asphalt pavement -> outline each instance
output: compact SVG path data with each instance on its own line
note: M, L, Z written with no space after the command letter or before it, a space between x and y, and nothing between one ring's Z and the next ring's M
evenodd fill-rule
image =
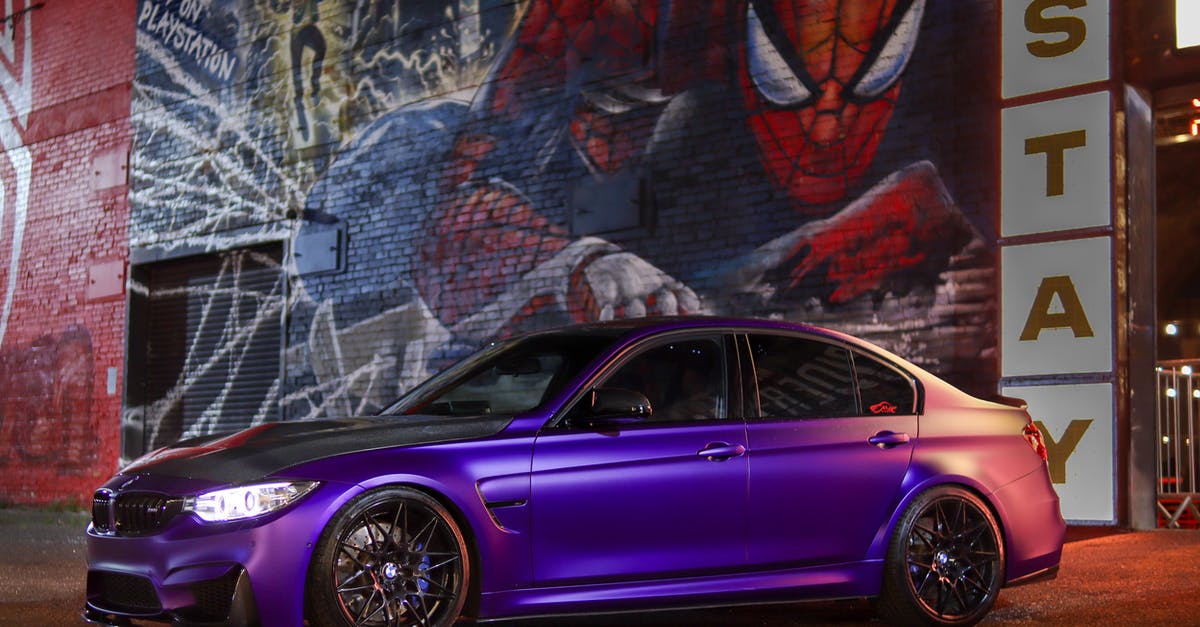
M1200 625L1200 531L1174 530L1127 532L1104 528L1071 528L1058 579L1004 590L984 625ZM15 509L0 509L0 626L53 627L84 624L78 616L83 604L86 571L85 530L88 515L80 512ZM879 625L867 600L744 607L499 623L511 627L677 627L684 626L789 627L803 625Z

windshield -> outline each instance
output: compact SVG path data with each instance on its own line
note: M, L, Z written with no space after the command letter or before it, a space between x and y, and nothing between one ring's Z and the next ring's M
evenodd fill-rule
M381 413L388 414L477 415L493 414L510 415L534 410L561 391L562 387L613 342L613 336L591 334L546 334L513 339L493 344L466 358L421 384Z

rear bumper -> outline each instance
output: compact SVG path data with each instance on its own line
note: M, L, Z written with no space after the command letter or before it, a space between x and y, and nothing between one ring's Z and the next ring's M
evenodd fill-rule
M1066 524L1061 514L1059 498L1043 468L1007 485L994 493L993 498L1004 527L1007 569L1006 584L1010 586L1040 580L1045 577L1051 577L1050 572L1057 573L1066 531Z

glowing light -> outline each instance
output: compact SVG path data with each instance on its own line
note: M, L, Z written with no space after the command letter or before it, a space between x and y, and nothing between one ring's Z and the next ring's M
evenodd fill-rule
M1178 334L1179 330L1178 326L1174 323L1167 323L1164 329L1166 335L1171 336L1175 336Z
M1193 371L1191 365L1184 365L1181 369L1181 373L1186 376L1192 375Z
M1191 136L1195 137L1200 136L1200 117L1193 117L1191 121L1190 130ZM1200 98L1193 98L1191 102L1194 109L1197 109L1200 113Z
M1175 0L1176 48L1181 49L1200 45L1200 3L1195 0Z
M1166 396L1169 398L1176 398L1177 394L1177 393L1176 389L1172 388L1167 388L1166 392Z
M1192 394L1193 398L1200 399L1200 389L1194 389Z
M1170 442L1170 438L1167 436L1162 436L1162 443L1165 444L1169 444Z

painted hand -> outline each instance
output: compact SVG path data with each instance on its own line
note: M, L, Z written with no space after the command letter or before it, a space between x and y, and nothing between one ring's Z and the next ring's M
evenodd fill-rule
M920 161L886 178L849 206L828 219L804 226L805 236L794 242L790 256L781 269L787 271L783 294L819 295L830 304L841 304L869 293L881 299L887 292L906 293L908 286L930 283L944 269L950 257L963 249L978 234L957 208L932 164Z
M581 262L572 275L569 301L576 318L582 320L605 320L646 316L702 313L701 301L690 288L633 253L618 251L590 257Z

